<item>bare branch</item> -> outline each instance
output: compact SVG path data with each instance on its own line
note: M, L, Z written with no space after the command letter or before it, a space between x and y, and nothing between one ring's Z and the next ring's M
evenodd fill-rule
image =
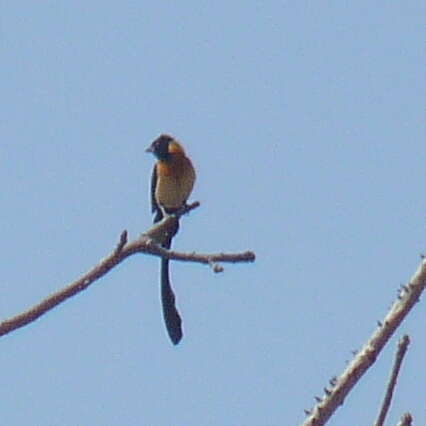
M175 260L200 263L209 265L219 262L235 263L240 262L254 262L255 254L249 251L243 253L229 254L207 254L185 253L166 250L159 245L169 233L176 229L177 220L176 216L169 216L151 228L134 241L127 243L127 231L123 231L115 249L96 266L69 285L48 297L36 305L23 312L0 323L0 337L14 330L30 323L69 298L88 288L91 284L103 276L128 257L137 253L143 253ZM178 217L197 207L199 203L197 202L183 208L178 214Z
M404 335L399 341L394 363L389 381L387 387L385 397L382 404L377 421L376 420L375 426L383 426L388 411L390 407L394 389L396 385L397 379L401 366L404 357L408 347L410 340L408 335Z
M342 405L347 395L368 369L375 361L377 357L387 342L418 300L426 285L426 259L423 257L421 263L412 278L408 286L404 287L388 313L376 330L338 379L330 394L325 396L312 410L311 415L306 419L302 426L323 426L340 405Z

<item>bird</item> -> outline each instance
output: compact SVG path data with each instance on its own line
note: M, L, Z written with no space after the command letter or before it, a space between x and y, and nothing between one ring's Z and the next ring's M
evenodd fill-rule
M190 159L186 154L181 144L173 137L167 134L160 134L145 151L153 154L157 160L153 168L151 180L151 210L154 215L153 222L156 223L185 206L194 186L196 175L194 167ZM170 282L169 269L169 260L161 257L160 280L163 316L168 334L173 344L177 345L183 337L182 320L176 307L175 296ZM177 231L179 226L177 221L176 231L162 243L162 247L170 250L172 239Z

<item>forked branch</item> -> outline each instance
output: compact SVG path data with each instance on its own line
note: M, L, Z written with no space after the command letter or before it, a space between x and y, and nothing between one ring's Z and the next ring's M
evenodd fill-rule
M330 380L330 387L325 389L325 394L322 398L318 398L316 406L311 410L306 410L308 416L302 426L323 426L340 405L342 405L346 397L359 380L375 361L383 348L398 327L419 299L426 286L426 259L424 256L420 265L410 281L408 285L402 287L397 299L382 322L379 322L378 327L362 348L353 359L339 378L334 378Z
M232 254L221 253L217 254L207 254L183 253L164 249L159 245L171 234L176 233L178 218L196 207L200 204L196 202L185 207L174 216L169 216L151 228L134 241L128 243L127 231L123 231L115 249L95 266L75 281L64 288L49 296L31 308L0 323L0 337L30 323L69 298L84 290L130 256L139 253L148 254L173 260L201 263L213 266L214 272L219 272L224 269L218 266L218 262L236 263L241 262L254 262L255 254L250 251Z
M398 376L402 363L404 357L406 353L410 340L408 335L404 335L399 341L395 358L389 381L387 385L386 390L385 396L380 409L378 417L374 426L383 426L385 422L385 419L390 407L394 390L396 386Z

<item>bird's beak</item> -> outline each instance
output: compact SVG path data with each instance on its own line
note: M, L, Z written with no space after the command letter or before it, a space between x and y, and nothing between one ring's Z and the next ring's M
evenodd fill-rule
M154 151L152 145L151 145L147 148L146 148L145 152L148 153L152 153Z

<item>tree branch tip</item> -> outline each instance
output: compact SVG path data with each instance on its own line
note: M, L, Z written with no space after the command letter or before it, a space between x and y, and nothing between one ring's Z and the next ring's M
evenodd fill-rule
M128 241L128 234L127 230L123 230L120 236L120 238L115 250L115 253L120 253Z
M246 256L248 261L254 262L256 260L256 256L254 252L250 251L246 251L244 254L244 256Z
M184 215L197 208L200 206L200 202L198 201L196 201L192 203L184 206L175 213L173 214L178 218L179 218Z
M187 207L193 209L197 208L202 204L198 201L196 201L192 203Z
M412 421L412 417L410 413L408 412L404 414L403 415L401 418L401 423L400 423L402 426L407 425L411 425Z
M409 335L403 335L401 339L399 340L398 344L400 347L404 347L406 348L410 343L410 339Z

